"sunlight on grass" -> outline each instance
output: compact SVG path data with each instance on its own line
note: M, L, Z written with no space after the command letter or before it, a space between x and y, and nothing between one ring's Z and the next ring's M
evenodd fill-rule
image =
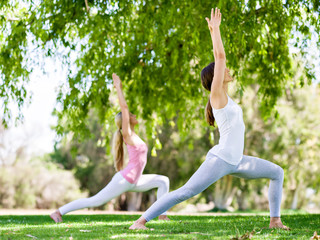
M112 239L123 238L121 239L126 238L131 237L131 238L139 236L139 237L148 238L149 238L150 234L139 234L131 233L133 234L122 233L124 234L114 235L110 237ZM153 237L156 236L161 236L159 235L153 235Z
M125 224L129 225L133 224L134 221L123 221L119 222L109 222L111 223L105 222L104 225L112 226L116 226L125 225Z
M172 221L164 221L154 220L147 223L147 228L153 228L154 230L145 230L133 231L128 229L129 227L138 216L134 215L71 215L65 216L63 223L56 224L47 216L0 216L0 239L31 239L36 236L39 239L67 239L65 240L76 239L175 239L229 239L242 236L248 233L252 234L252 239L310 239L315 231L319 232L320 220L320 214L300 214L292 215L283 215L284 222L293 230L287 231L276 229L268 229L269 217L265 216L184 216L180 215L172 216Z

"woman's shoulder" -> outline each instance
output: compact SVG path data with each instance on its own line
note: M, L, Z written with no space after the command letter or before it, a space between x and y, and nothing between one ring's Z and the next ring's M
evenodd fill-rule
M124 142L125 142L127 146L134 147L136 147L146 145L146 144L139 136L135 134L134 136L131 136L129 142L127 138L127 142L124 138Z

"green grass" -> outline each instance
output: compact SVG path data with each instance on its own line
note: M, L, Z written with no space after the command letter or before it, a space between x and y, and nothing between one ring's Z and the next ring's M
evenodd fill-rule
M313 236L314 230L320 232L320 214L290 214L282 216L283 222L293 230L289 231L268 229L269 217L265 215L261 216L252 215L248 216L171 216L172 221L168 222L156 220L150 221L146 226L154 229L153 231L147 230L132 231L127 228L140 216L136 215L65 215L63 223L56 224L47 216L40 215L32 216L0 216L0 240L19 239L33 239L34 236L38 239L65 239L69 240L78 239L176 239L229 239L241 236L247 232L256 231L251 239L309 239Z

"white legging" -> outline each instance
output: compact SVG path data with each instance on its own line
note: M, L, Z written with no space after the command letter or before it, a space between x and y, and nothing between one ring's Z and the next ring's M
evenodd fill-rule
M114 198L125 192L144 192L154 188L158 188L157 195L157 199L160 199L164 194L168 193L169 189L169 178L165 176L161 175L151 174L145 174L141 176L136 184L129 183L121 174L120 172L117 172L107 186L95 195L89 198L84 198L73 201L59 208L61 215L64 215L69 212L83 208L94 207L100 206L108 202ZM165 210L163 214L165 216Z
M249 179L266 178L271 179L268 193L270 213L270 217L280 217L280 208L282 193L283 178L284 176L283 169L279 166L273 163L256 157L244 156L238 165L233 165L229 164L215 155L208 153L206 159L199 168L192 176L185 185L180 188L165 195L154 203L142 216L148 221L149 221L157 216L162 212L166 211L175 205L196 195L203 191L216 181L224 176L229 174L234 176Z

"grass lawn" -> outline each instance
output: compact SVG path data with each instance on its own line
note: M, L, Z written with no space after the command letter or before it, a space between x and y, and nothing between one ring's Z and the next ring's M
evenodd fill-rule
M261 216L252 215L248 216L242 216L238 215L234 216L194 216L168 215L173 220L168 222L156 220L151 221L146 226L154 229L153 231L147 230L132 231L127 228L140 216L136 215L111 215L67 215L63 217L64 223L55 224L48 216L40 215L21 215L23 216L10 215L0 216L0 240L21 239L65 239L69 240L78 239L176 239L310 239L315 231L320 232L320 214L287 214L282 216L283 222L293 230L290 231L268 229L269 217L265 215ZM247 232L252 232L252 238L240 238Z

